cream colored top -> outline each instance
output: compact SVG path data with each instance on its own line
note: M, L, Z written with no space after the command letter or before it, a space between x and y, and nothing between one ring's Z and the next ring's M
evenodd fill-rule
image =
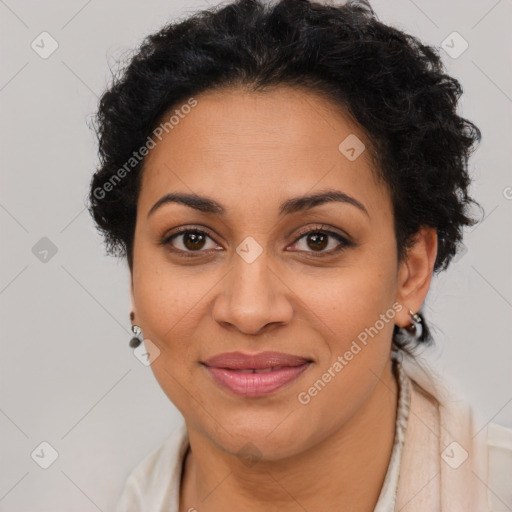
M189 443L185 422L183 420L161 445L145 456L129 475L117 503L115 512L179 512L180 481L184 459ZM403 445L406 436L411 395L411 382L402 365L400 353L392 351L393 369L398 383L398 400L394 443L387 471L374 512L394 512ZM488 428L489 474L489 511L498 512L512 509L512 429L491 423Z

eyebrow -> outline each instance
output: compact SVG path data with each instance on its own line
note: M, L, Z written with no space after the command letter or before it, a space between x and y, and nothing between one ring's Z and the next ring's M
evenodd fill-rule
M357 208L369 217L369 213L363 204L355 198L337 190L329 189L317 193L288 199L281 204L279 210L279 216L287 215L301 211L305 211L324 204L334 202L349 204ZM171 203L181 204L202 212L222 216L226 215L226 209L218 202L208 197L185 193L168 193L162 197L152 206L147 215L148 217L164 204Z

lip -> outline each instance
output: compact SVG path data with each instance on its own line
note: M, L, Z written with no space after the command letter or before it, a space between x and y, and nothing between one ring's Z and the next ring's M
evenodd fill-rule
M245 354L241 352L222 353L209 359L202 363L218 384L238 395L248 397L266 396L298 378L309 366L312 361L303 357L277 352L263 352L255 354Z

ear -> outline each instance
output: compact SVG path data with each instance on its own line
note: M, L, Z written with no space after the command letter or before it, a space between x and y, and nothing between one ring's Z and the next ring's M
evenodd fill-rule
M400 327L407 327L411 322L409 310L411 310L415 313L420 309L427 295L430 285L437 253L438 246L437 233L436 229L428 226L422 226L414 237L414 245L407 250L407 254L403 261L400 263L398 273L398 286L396 299L403 307L396 315L395 323Z

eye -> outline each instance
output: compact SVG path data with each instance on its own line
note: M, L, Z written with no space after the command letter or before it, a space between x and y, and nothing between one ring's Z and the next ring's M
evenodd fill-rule
M202 252L207 252L207 250L216 250L217 245L206 231L193 228L181 227L182 228L177 228L173 234L164 236L160 243L174 252L182 253L186 256L195 256L192 254L187 254L185 253ZM207 242L209 238L212 243L213 241L213 246L207 248Z
M293 246L299 246L299 250L305 250L305 252L311 252L316 257L319 252L318 256L329 255L340 251L345 248L354 245L347 238L336 232L325 228L323 226L310 229L300 234L300 235L294 243ZM300 242L303 242L303 246L306 249L300 249ZM313 250L310 251L306 250L309 248ZM330 248L327 250L323 249Z
M174 230L170 235L166 235L161 239L160 244L166 247L171 251L187 257L189 256L193 257L214 250L223 250L215 242L207 231L184 226ZM313 257L331 255L353 245L355 245L345 237L338 233L321 226L301 232L291 247L299 246L298 250L302 252L310 252ZM213 246L208 247L208 238L211 242ZM305 248L300 248L301 241Z

